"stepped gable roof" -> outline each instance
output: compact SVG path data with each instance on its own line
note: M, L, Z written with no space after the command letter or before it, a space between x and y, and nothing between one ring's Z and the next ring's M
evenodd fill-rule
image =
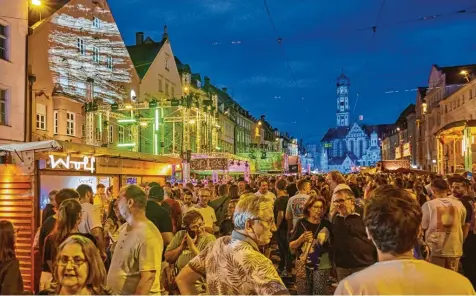
M476 64L470 64L468 65L453 66L447 67L439 67L438 65L434 65L435 67L445 75L446 84L448 85L457 84L466 84L467 82L466 77L460 73L463 71L467 71L469 75L475 75L476 73Z
M164 41L158 42L153 41L149 43L145 43L138 45L134 45L126 46L132 61L141 80L145 75L161 49L165 42Z
M328 141L335 139L341 139L345 138L350 129L349 127L336 127L334 128L329 128L328 130L321 140L321 142Z

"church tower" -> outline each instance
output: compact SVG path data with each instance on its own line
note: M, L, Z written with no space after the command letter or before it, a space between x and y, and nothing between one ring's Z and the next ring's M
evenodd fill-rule
M349 99L348 94L350 83L349 78L342 73L337 80L337 110L336 114L337 118L337 127L345 127L349 126L350 117L349 106Z

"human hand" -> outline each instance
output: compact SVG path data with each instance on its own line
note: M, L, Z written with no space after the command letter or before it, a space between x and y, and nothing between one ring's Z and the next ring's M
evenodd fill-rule
M312 242L313 237L312 232L308 231L305 232L301 235L299 239L300 239L302 243L307 242Z

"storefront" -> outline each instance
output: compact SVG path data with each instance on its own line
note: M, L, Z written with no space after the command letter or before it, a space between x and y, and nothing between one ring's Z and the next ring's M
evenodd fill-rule
M242 156L226 153L211 153L209 154L192 154L190 165L191 174L192 178L199 179L205 178L210 179L214 182L218 182L220 179L230 177L244 177L247 181L251 173L255 171L255 166L254 162L247 158Z
M31 143L0 145L0 151L7 163L0 165L0 219L6 219L13 222L20 229L17 250L26 291L34 288L34 279L33 275L34 265L32 246L35 233L39 225L40 211L48 201L48 193L52 190L59 190L63 188L75 188L81 184L89 184L95 191L97 184L103 184L107 187L113 186L113 196L117 196L120 187L129 184L140 184L153 181L163 184L172 173L181 171L181 160L177 158L124 151L57 141L43 141Z

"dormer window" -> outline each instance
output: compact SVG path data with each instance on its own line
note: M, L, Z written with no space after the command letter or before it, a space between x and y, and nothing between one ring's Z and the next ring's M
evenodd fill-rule
M93 27L99 29L101 29L101 20L99 18L95 17L93 19Z

